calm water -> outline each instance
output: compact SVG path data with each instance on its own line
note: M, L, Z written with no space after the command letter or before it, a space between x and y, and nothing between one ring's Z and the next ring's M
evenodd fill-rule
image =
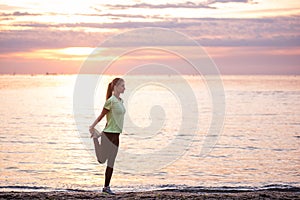
M126 79L127 89L123 97L128 103L124 131L121 137L120 152L111 184L116 191L144 190L171 187L193 186L210 187L260 187L268 185L282 186L287 185L300 187L300 76L223 76L226 115L222 132L209 154L201 155L200 153L212 121L212 111L214 106L208 89L201 77L187 76L183 77L191 87L198 105L188 105L190 101L180 102L173 88L185 88L176 77L162 76L132 77ZM32 189L73 189L96 190L102 187L105 166L98 164L92 152L92 145L87 128L101 111L107 84L113 77L103 76L97 86L93 105L82 105L78 122L74 120L73 98L76 75L43 76L1 75L0 80L0 126L1 190ZM197 129L192 137L188 137L192 132L187 125L180 132L180 124L186 117L190 122L195 113L197 114ZM185 150L175 151L167 146L177 138L180 144L189 144ZM145 85L134 91L130 89L141 81L151 80L152 84ZM145 163L150 167L143 171L143 163L137 157L146 158ZM147 129L153 122L158 125L154 127L155 131L150 133ZM155 162L162 160L161 166L147 164L148 160ZM162 152L162 156L148 157L154 152ZM182 116L186 107L190 106L189 115ZM165 158L177 154L171 160L163 162ZM103 128L105 122L103 121L98 125L99 129ZM136 157L123 158L126 153ZM95 79L95 75L88 78ZM90 98L83 95L81 98Z

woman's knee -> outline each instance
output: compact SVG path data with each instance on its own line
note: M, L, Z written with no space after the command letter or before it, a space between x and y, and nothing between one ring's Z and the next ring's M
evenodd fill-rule
M102 155L102 156L97 157L97 161L101 164L104 164L108 158L106 156Z
M106 160L104 159L97 159L100 164L104 164Z

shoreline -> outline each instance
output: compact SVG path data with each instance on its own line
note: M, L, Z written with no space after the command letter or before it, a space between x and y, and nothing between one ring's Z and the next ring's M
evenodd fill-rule
M111 195L105 194L99 191L44 191L0 191L0 200L9 199L22 199L26 200L37 199L91 199L226 199L281 199L285 200L298 199L300 200L300 188L294 188L292 189L284 189L280 190L276 189L257 190L251 191L223 190L204 190L192 189L194 190L186 189L171 189L157 190L138 192L117 192L116 195Z
M173 189L167 189L143 191L131 192L116 192L116 195L111 195L105 194L100 191L78 190L74 190L70 189L66 190L54 190L50 191L34 190L25 191L19 190L14 190L16 188L4 191L0 191L0 200L9 199L20 199L24 200L39 199L66 199L70 200L81 199L147 199L284 199L282 200L289 199L300 199L300 188L291 186L279 187L274 185L270 185L263 188L238 188L228 187L216 188L194 187L188 187Z

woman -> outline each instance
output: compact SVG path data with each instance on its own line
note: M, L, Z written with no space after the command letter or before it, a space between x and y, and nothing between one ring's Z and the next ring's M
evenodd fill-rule
M105 174L105 182L104 187L102 191L109 194L114 194L111 190L109 185L112 176L115 159L117 155L119 144L119 136L122 131L124 118L125 110L122 99L120 98L120 94L125 92L125 83L123 79L119 78L115 78L108 86L107 90L106 99L102 112L92 125L90 126L89 130L93 139L97 158L99 163L102 164L107 160L107 166ZM107 122L102 135L94 128L96 124L100 122L105 115ZM101 136L101 143L99 144L98 138Z

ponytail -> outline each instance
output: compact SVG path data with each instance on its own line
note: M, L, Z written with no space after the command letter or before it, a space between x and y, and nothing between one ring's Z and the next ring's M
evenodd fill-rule
M108 86L106 96L106 100L110 98L112 95L113 88L112 87L112 82L108 84Z
M123 81L123 79L119 78L115 78L113 81L108 84L106 96L106 100L110 98L112 95L113 89L114 91L114 86L115 86L120 82L118 81Z

